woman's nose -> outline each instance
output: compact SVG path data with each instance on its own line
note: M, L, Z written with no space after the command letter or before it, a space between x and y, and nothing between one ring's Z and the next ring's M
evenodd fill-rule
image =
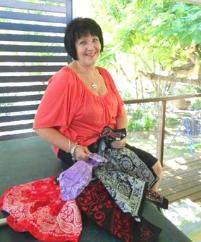
M93 41L89 41L87 45L87 48L90 49L94 49L95 45Z

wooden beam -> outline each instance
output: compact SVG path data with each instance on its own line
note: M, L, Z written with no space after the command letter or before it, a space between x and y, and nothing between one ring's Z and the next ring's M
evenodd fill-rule
M150 98L136 99L124 100L124 103L127 104L144 103L155 102L166 101L177 100L181 99L190 98L201 97L201 93L198 93L194 94L187 94L175 96L170 96L154 98Z

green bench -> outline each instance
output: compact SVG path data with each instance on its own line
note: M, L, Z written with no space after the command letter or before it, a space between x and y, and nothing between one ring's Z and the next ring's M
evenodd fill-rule
M36 179L43 178L54 175L58 175L60 171L60 163L55 157L49 145L38 137L30 137L28 138L19 139L4 141L0 141L0 195L4 192L7 187L31 181ZM95 224L88 220L84 216L83 229L80 242L116 242L120 241L116 239L108 233L98 228ZM35 242L38 241L28 233L21 233L13 231L10 227L6 225L0 227L0 242ZM4 218L4 214L0 213L0 218Z
M55 157L50 147L46 142L41 140L38 136L26 138L4 141L0 141L0 195L4 192L7 187L28 182L33 180L47 177L59 174L61 170L60 163ZM175 226L172 225L171 222L166 219L152 203L146 203L143 207L143 212L144 216L147 220L151 221L160 227L161 225L164 229L163 232L159 237L159 242L191 242L186 237L179 233ZM80 242L118 242L119 240L115 238L107 232L99 228L92 222L85 217L83 217L83 230L81 236ZM28 232L22 233L13 231L9 226L5 225L0 226L0 242L36 242L37 240L32 237ZM0 219L5 215L0 212Z

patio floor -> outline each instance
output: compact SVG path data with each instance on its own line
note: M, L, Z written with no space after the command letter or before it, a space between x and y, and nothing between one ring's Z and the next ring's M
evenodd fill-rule
M170 203L181 199L188 198L193 201L201 205L201 159L191 160L192 161L187 161L181 158L176 159L172 160L166 162L163 169L163 178L161 182L160 191L162 194L168 198Z

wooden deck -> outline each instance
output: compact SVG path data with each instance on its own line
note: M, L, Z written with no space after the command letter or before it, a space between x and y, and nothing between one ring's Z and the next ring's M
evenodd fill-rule
M181 199L188 198L193 201L201 205L201 159L198 160L188 161L181 159L174 159L176 160L169 161L164 164L163 173L163 178L160 187L160 192L165 196L168 198L170 203Z

